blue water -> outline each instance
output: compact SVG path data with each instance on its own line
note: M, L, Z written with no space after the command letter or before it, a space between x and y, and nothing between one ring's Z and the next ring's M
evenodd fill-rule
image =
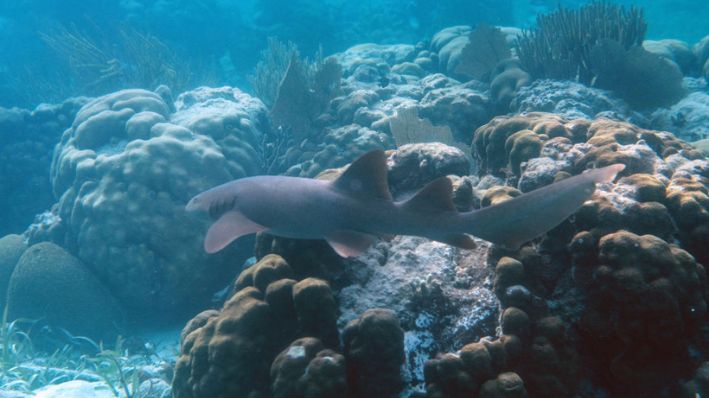
M85 398L202 398L270 398L278 389L331 388L331 397L365 398L459 397L499 395L497 382L526 383L530 397L688 397L709 387L709 289L705 269L709 256L709 0L619 0L611 4L641 8L647 25L644 48L611 36L585 47L577 42L565 53L564 35L532 36L539 16L590 4L575 0L0 0L0 311L0 398ZM429 221L439 211L469 212L519 196L514 216L484 211L478 231L493 242L452 233L439 220L407 231L427 230L428 235L373 237L379 231L327 229L329 220L317 220L318 230L290 211L348 221L373 219L370 213L343 218L342 208L368 209L364 200L384 201L390 194L397 201L417 199L396 209ZM370 162L358 170L386 178L370 185L355 177L310 201L313 190L287 190L301 178L331 177L364 155ZM571 215L515 250L496 245ZM268 174L286 176L275 184L236 189L241 178ZM601 166L607 169L559 183L541 198L528 192ZM319 339L327 348L305 362L305 336ZM283 222L287 237L269 236L268 222ZM600 175L595 191L586 187ZM226 190L209 191L233 180Z
M570 8L587 2L580 1L451 0L447 1L429 0L365 0L354 2L343 0L206 0L202 1L182 0L65 1L4 0L0 6L0 106L32 107L43 101L59 101L71 95L101 94L108 89L86 89L70 78L66 57L51 50L42 39L42 35L52 35L64 28L94 38L105 52L113 50L121 43L120 30L131 29L154 36L170 48L182 62L190 66L193 77L187 86L203 84L229 84L243 87L269 37L295 43L303 55L314 55L321 47L325 55L341 51L355 44L367 42L388 43L414 43L427 38L443 27L462 24L473 25L484 22L500 26L532 27L537 13L551 12L559 3ZM706 22L709 18L709 8L703 0L657 1L619 2L643 7L649 24L647 39L678 39L693 44L706 34Z

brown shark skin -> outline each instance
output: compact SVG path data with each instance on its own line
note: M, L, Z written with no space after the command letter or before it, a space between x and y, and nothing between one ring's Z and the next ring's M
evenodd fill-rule
M444 242L454 235L470 234L513 249L553 228L574 212L593 194L596 183L612 181L623 165L612 165L563 180L494 206L469 212L462 212L433 207L407 206L407 202L395 202L370 195L341 189L333 182L303 178L279 176L258 176L239 179L214 188L194 197L185 208L189 211L196 210L209 211L214 216L230 211L237 211L250 220L266 229L268 233L288 238L323 239L339 231L350 231L370 235L414 235ZM368 153L362 156L375 157L384 167L385 154Z

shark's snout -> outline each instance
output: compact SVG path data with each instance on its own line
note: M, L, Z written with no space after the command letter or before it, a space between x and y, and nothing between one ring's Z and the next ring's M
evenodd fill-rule
M198 195L194 197L185 205L185 210L190 212L200 210L204 209L203 208L203 204L202 195Z

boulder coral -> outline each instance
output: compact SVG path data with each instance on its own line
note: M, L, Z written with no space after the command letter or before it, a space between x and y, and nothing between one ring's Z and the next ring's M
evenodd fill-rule
M196 193L233 179L257 173L260 164L256 148L266 115L263 104L238 90L229 88L213 89L202 88L178 96L176 110L157 93L144 90L124 90L98 98L86 104L78 113L71 127L65 131L55 151L51 169L52 188L59 199L57 213L67 233L63 241L116 295L126 307L137 314L156 313L181 314L197 308L208 301L213 292L220 289L222 281L234 274L229 254L207 256L202 249L202 236L207 220L190 217L183 210L185 203Z

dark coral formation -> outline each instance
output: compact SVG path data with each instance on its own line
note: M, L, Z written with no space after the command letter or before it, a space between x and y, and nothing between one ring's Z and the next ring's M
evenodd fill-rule
M691 358L691 352L701 345L702 331L707 319L707 282L704 267L696 262L687 252L652 235L637 235L624 230L606 235L599 241L596 252L575 260L575 267L591 268L591 278L588 282L588 308L581 321L581 333L584 339L584 350L599 382L617 396L651 396L662 390L671 396L677 396L680 387L676 381L689 378L698 364Z
M337 307L328 283L320 279L308 278L298 281L289 278L294 274L291 268L280 256L270 254L242 273L235 283L235 292L220 311L202 312L186 326L182 333L181 355L177 362L173 384L173 393L176 398L263 397L341 397L351 390L353 397L376 396L385 397L400 390L402 386L399 374L403 356L403 333L396 318L390 311L376 310L364 314L344 332L344 356L338 353L339 337L336 325Z
M235 284L236 292L224 305L220 312L207 317L201 316L202 321L192 324L194 329L185 334L182 342L181 355L177 362L174 383L174 397L211 397L245 397L258 393L266 393L270 387L269 374L272 360L293 340L299 337L311 337L323 339L329 342L337 342L336 318L329 314L336 314L336 307L328 287L323 281L306 279L300 282L287 278L293 273L286 262L277 255L269 255L242 274ZM304 307L301 295L306 295L310 301ZM322 311L314 314L313 307Z
M688 396L694 387L685 385L706 356L707 301L709 293L705 269L701 264L707 261L706 245L709 222L707 159L670 133L643 129L628 123L605 119L568 121L556 115L533 113L522 116L501 117L478 129L473 140L473 153L481 166L481 174L495 173L522 187L545 185L588 168L622 162L627 168L617 182L600 187L593 199L585 203L570 222L565 222L547 235L538 245L527 245L515 252L492 248L490 260L497 258L495 292L503 310L500 318L501 336L466 345L455 353L441 354L425 366L428 397L491 396L491 389L505 379L517 388L514 396L547 397L571 397L580 393L651 397ZM520 192L511 187L488 188L480 201L483 206L506 200ZM469 358L488 358L481 346L489 350L492 343L505 347L497 358L474 365ZM696 388L701 388L699 371Z
M326 348L320 340L310 337L306 337L294 341L275 358L271 367L271 397L276 398L332 398L343 397L347 395L347 384L345 359L341 354Z
M343 352L347 360L347 376L350 390L354 397L384 398L392 396L399 392L403 387L400 370L404 360L404 333L394 312L390 310L374 309L366 311L358 318L350 322L343 331Z
M543 289L537 289L530 267L511 257L501 257L496 268L495 291L504 310L500 318L501 336L497 338L483 338L478 342L467 344L456 353L440 355L426 364L427 397L448 398L475 396L490 397L572 397L577 388L579 377L579 365L576 353L571 345L565 324L558 318L550 315L549 308L540 296Z

